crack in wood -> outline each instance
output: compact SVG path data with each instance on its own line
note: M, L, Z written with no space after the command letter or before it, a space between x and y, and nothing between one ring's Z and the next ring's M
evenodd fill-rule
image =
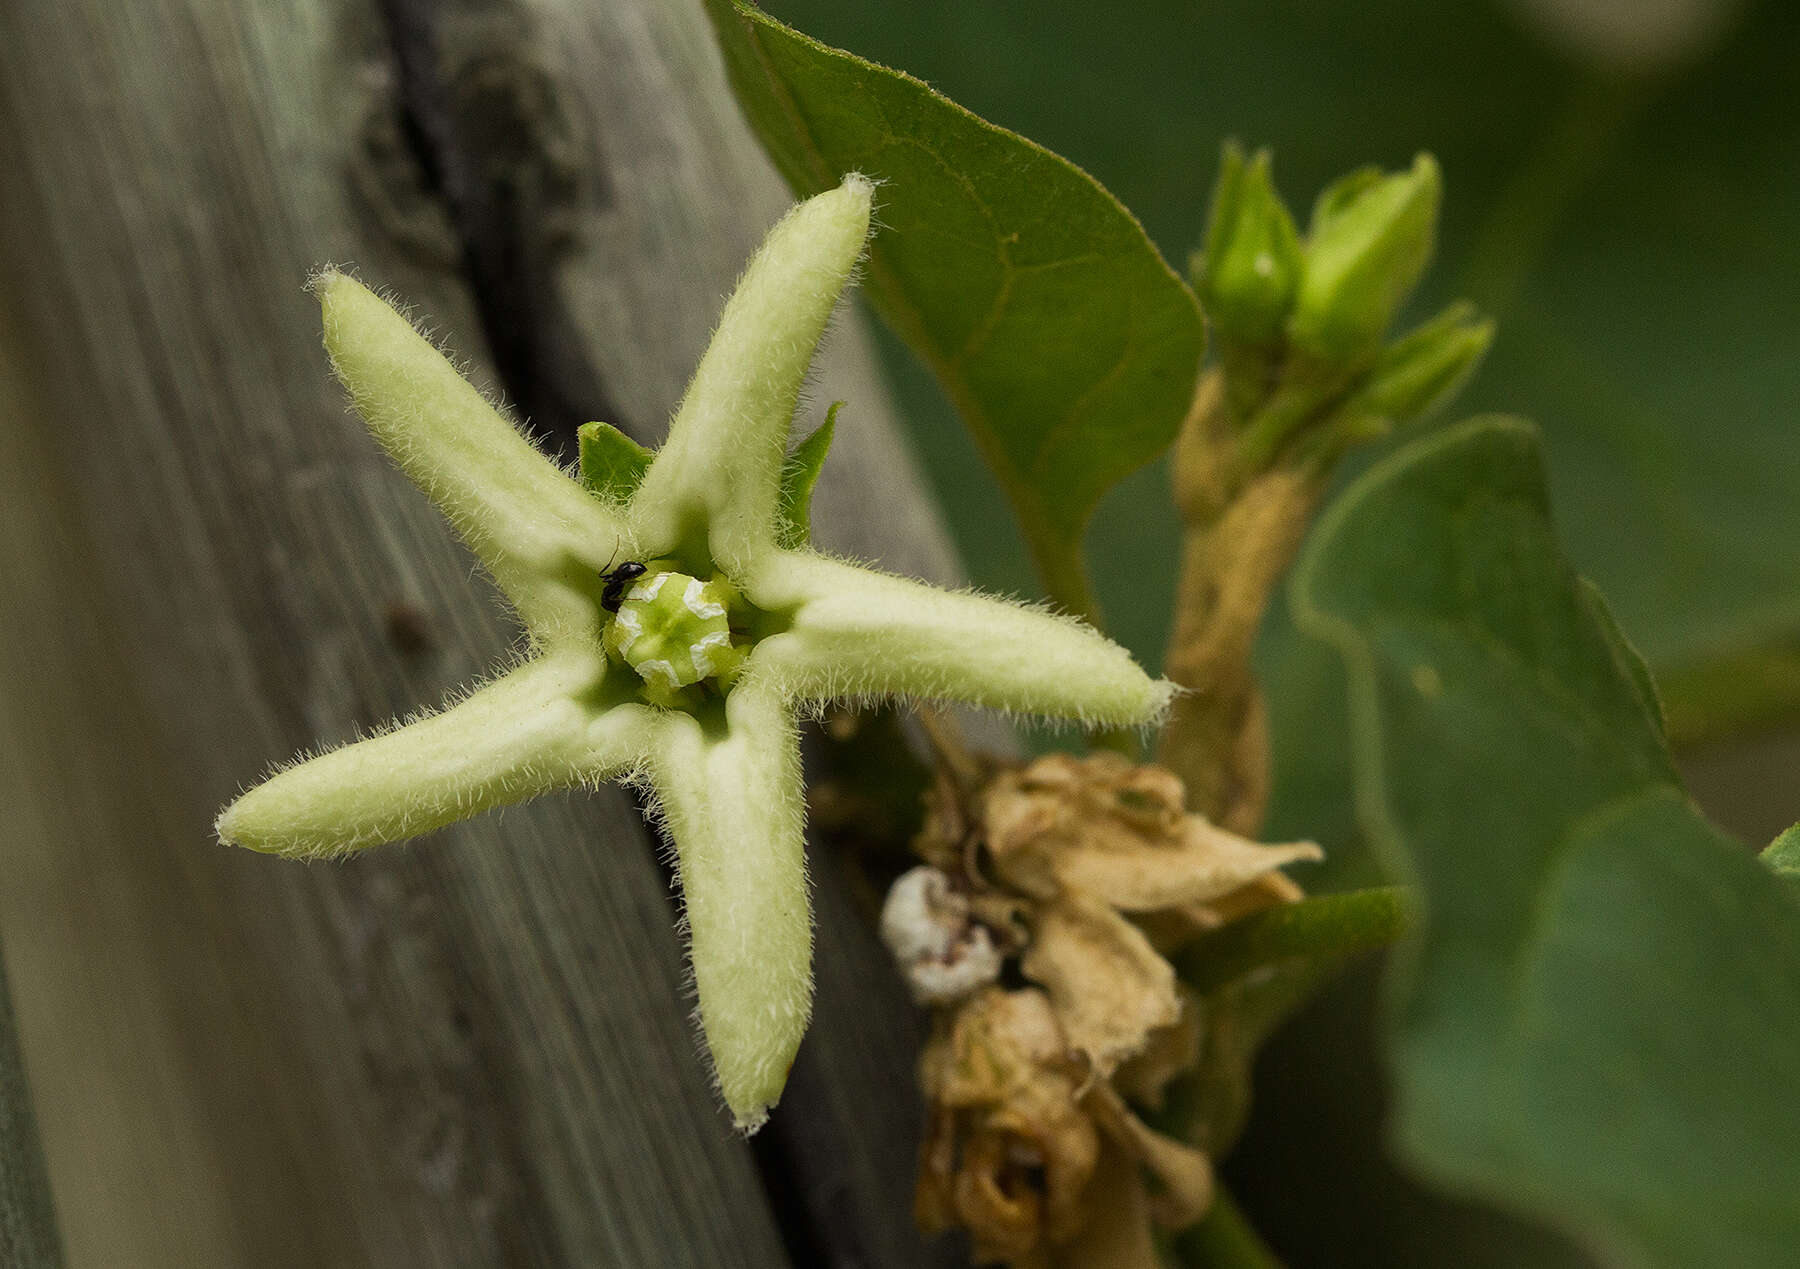
M425 188L443 199L493 362L510 399L537 437L564 462L574 460L576 427L594 418L617 423L623 418L586 353L555 282L558 258L574 244L581 215L611 202L602 164L588 161L593 147L560 102L557 85L530 55L530 28L523 15L499 5L489 20L446 16L444 7L425 0L380 0L398 69L399 127L423 174Z

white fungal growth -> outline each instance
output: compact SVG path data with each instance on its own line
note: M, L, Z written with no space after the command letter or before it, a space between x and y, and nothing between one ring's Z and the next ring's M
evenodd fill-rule
M973 919L968 897L956 889L947 875L933 867L919 866L903 874L891 887L881 915L881 935L900 967L915 1002L924 1005L940 1005L957 1001L997 980L1004 960L986 926Z

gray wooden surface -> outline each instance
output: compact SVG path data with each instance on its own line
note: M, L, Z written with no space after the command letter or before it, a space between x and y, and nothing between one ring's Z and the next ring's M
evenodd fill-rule
M820 1005L790 1093L755 1150L730 1135L696 1055L665 873L631 803L615 793L552 799L336 866L300 866L218 848L208 830L215 809L273 760L439 698L501 659L514 633L436 514L379 456L328 381L305 275L330 260L402 293L551 439L592 415L652 439L665 422L739 266L788 199L735 116L698 6L647 0L518 3L12 0L0 12L0 463L0 635L11 661L0 682L0 931L70 1265L781 1265L796 1253L865 1265L925 1263L908 1221L917 1024L829 865L818 868ZM832 339L814 401L850 400L818 500L820 542L943 579L955 566L895 430L858 319Z
M0 1264L12 1269L53 1269L61 1263L51 1198L5 980L4 965L0 963Z

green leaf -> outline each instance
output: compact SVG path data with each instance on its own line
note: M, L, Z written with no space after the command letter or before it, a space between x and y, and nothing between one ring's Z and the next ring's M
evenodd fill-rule
M1536 431L1518 422L1485 418L1415 443L1372 469L1323 518L1292 580L1297 621L1336 648L1348 669L1358 805L1387 864L1420 886L1424 927L1397 973L1389 1035L1397 1095L1395 1143L1415 1166L1439 1181L1555 1223L1613 1262L1655 1265L1790 1265L1800 1234L1800 897L1698 815L1676 781L1643 669L1561 554L1552 528Z
M1780 834L1760 856L1763 863L1785 880L1800 885L1800 823Z
M580 479L588 489L609 501L622 502L630 498L641 482L654 456L654 451L643 447L612 425L601 422L587 422L577 428Z
M836 416L844 403L840 400L829 407L824 422L798 445L785 461L780 479L778 538L784 547L805 546L810 540L810 500L834 436Z
M1205 338L1197 302L1124 207L1086 173L1032 142L988 123L912 78L804 37L738 0L707 0L733 84L755 128L789 182L803 195L834 186L846 171L858 170L882 182L867 279L879 309L941 380L1010 499L1025 538L1052 596L1072 611L1093 609L1079 560L1079 539L1101 494L1169 446L1190 403Z
M1622 626L1659 673L1676 742L1800 716L1800 536L1791 529L1800 462L1793 404L1799 399L1800 300L1800 192L1791 105L1767 87L1789 73L1800 34L1800 6L1767 3L1715 9L1719 37L1650 77L1613 74L1545 41L1530 4L1417 5L1416 0L1325 0L1284 7L1275 22L1265 0L1151 0L1110 9L1101 22L1086 0L850 5L834 0L765 0L775 14L836 44L911 70L961 102L1071 157L1129 205L1172 259L1198 244L1205 188L1225 135L1268 146L1297 210L1330 179L1361 163L1399 164L1420 148L1436 154L1447 177L1438 256L1404 322L1464 295L1499 322L1499 339L1461 399L1463 410L1515 410L1543 423L1563 537L1578 566L1603 588ZM1099 508L1089 550L1108 624L1143 658L1155 658L1164 641L1176 526L1150 499L1157 482L1147 477ZM902 373L922 457L937 487L958 493L947 510L978 584L1004 590L1029 585L1028 567L994 490L962 472L969 451L943 402ZM1772 690L1710 691L1718 676L1672 672L1748 660L1769 649L1785 650L1784 664L1751 664Z

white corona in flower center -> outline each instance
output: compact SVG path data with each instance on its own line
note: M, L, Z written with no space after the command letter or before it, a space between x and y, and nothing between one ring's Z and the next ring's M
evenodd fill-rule
M738 667L743 655L732 643L728 611L731 596L727 584L717 579L707 581L676 571L660 571L639 579L624 595L607 635L607 647L636 671L646 684L646 693L656 700L710 678L728 678Z

